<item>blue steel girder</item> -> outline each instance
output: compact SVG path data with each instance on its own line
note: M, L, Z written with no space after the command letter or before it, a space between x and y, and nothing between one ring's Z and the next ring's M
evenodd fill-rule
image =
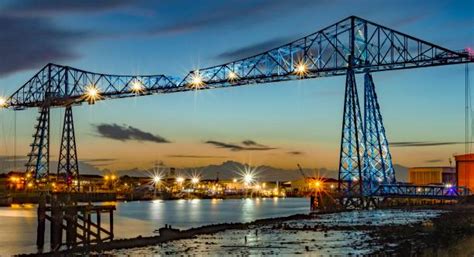
M224 87L263 83L330 76L345 75L349 64L349 56L352 56L352 69L357 73L402 69L473 62L473 57L466 52L456 52L399 32L355 16L352 16L310 35L257 55L224 64L189 72L180 85L190 85L195 77L199 76L202 81L201 89ZM302 75L298 70L298 64L304 64L306 68Z
M367 72L364 77L364 90L365 94L364 101L364 127L365 143L364 166L364 184L366 192L370 193L377 189L379 184L391 184L396 182L394 170L388 142L383 124L382 117L372 76Z
M362 204L362 200L353 202L353 200L357 198L362 198L365 194L363 186L366 172L363 164L363 160L365 151L363 128L362 119L359 102L356 83L355 75L353 70L349 69L346 78L346 85L344 101L343 119L341 139L341 143L339 169L339 184L338 189L343 195L343 201L347 200L347 203L342 203L345 205L358 205Z
M420 198L425 199L454 200L458 199L465 196L469 196L471 193L469 189L465 187L461 187L440 185L424 185L394 184L381 184L374 192L373 196L395 198L399 197L404 198Z
M90 86L96 86L103 100L108 99L138 96L162 93L168 93L266 83L331 76L345 75L350 64L355 73L372 72L474 62L474 57L467 52L456 52L427 42L355 16L351 16L319 31L284 45L253 56L224 64L189 72L182 80L173 77L162 75L113 75L90 72L66 66L48 64L12 95L6 102L7 107L19 109L31 107L52 106L66 106L72 103L80 103L85 101L84 96L86 88ZM134 83L141 83L144 89L137 93L132 87ZM301 64L305 70L298 69ZM348 56L352 56L351 64Z
M163 75L113 75L90 72L70 67L53 64L49 63L43 68L9 98L7 104L10 107L21 109L31 107L40 107L45 104L49 106L66 106L87 101L86 97L88 88L92 87L96 88L101 97L98 100L129 97L159 93L179 91L177 86L176 79Z

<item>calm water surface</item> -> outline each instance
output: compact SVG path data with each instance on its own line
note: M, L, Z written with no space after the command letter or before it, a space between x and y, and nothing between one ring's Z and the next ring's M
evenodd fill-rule
M154 230L169 224L176 228L185 229L210 224L229 222L247 222L262 218L276 217L309 212L309 203L307 198L263 198L261 199L237 199L223 200L211 199L201 200L197 199L191 200L161 201L120 202L116 203L117 210L115 217L115 238L122 238L135 237L139 235L147 236L152 235ZM35 242L36 238L36 205L17 205L12 207L0 207L0 256L7 256L12 254L36 252ZM104 215L105 221L109 221Z

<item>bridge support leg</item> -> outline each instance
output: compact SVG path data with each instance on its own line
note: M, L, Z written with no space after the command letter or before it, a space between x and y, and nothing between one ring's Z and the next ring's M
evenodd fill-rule
M26 165L27 166L26 171L28 175L31 175L31 179L34 180L40 179L49 175L49 145L50 123L50 106L43 106L40 110L40 114L37 120L36 131L33 137L33 142L31 145L31 151L29 154L29 159Z
M354 72L350 67L347 72L346 81L343 120L341 142L339 170L339 191L341 194L341 203L346 208L360 208L364 206L364 194L362 185L363 181L363 169L364 139L362 124L362 120Z
M372 77L370 73L366 73L364 79L365 79L364 88L365 97L364 98L364 131L365 141L364 164L364 192L371 194L376 190L381 183L388 184L395 183L395 175L387 138L385 134L385 130L382 119L380 108L375 90L375 85Z
M79 191L80 187L79 176L79 169L78 165L76 143L75 138L72 108L71 106L67 106L65 110L63 127L61 143L59 155L58 167L57 171L59 179L60 173L64 173L65 181L67 185L69 190L75 190Z

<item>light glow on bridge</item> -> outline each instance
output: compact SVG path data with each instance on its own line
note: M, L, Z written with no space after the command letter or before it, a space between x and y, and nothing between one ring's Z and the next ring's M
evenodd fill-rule
M199 71L200 70L195 70L191 76L190 86L188 86L192 89L196 89L194 90L200 89L204 86L204 82L202 76Z
M238 77L236 73L232 71L230 71L228 75L228 79L231 81L235 81Z
M131 89L133 93L138 94L144 91L144 87L141 81L139 80L141 79L136 78L132 81L131 85Z
M7 102L6 98L2 97L0 97L0 107L6 107L7 106Z
M302 61L301 61L297 63L294 70L295 74L301 77L302 77L308 74L308 67L306 63Z
M84 96L86 100L89 104L93 104L98 100L99 100L101 96L100 97L100 92L98 88L94 85L90 85L86 87L85 92L86 90L85 96Z

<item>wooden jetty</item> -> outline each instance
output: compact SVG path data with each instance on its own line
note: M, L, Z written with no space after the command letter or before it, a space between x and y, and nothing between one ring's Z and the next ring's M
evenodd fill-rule
M42 193L40 197L38 208L37 247L42 250L44 246L46 221L50 222L50 242L52 251L57 251L63 246L70 248L74 248L78 246L87 246L93 244L99 244L105 241L113 240L114 236L113 226L113 213L116 206L104 205L80 204L71 200L67 193L59 194L54 192L47 197L46 193ZM108 216L108 230L104 227L102 216ZM66 238L63 240L64 233Z

